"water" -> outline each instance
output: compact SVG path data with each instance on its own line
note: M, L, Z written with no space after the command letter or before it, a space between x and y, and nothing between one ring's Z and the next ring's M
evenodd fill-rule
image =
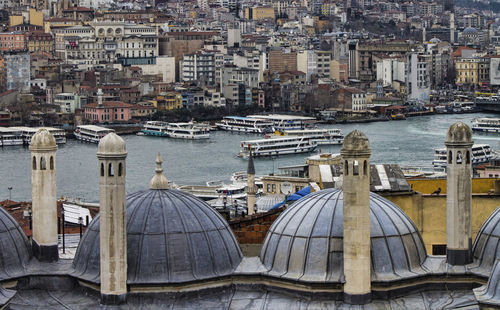
M150 180L154 174L156 153L161 152L164 162L164 173L169 181L173 181L178 184L195 184L204 185L206 181L227 180L233 172L246 170L247 160L236 157L242 140L256 139L262 136L219 131L211 133L211 138L205 141L189 141L131 135L123 137L127 144L127 192L134 192L148 188ZM412 166L430 166L433 159L434 148L443 147L446 131L453 122L462 121L470 125L473 118L484 116L496 116L491 114L478 113L474 114L436 115L411 118L405 121L395 121L359 124L334 125L324 126L339 128L345 134L355 129L359 129L367 135L370 140L372 149L371 163L395 163ZM57 152L57 192L59 196L79 197L87 201L98 201L98 165L96 155L97 145L84 143L69 139L67 145L61 145ZM12 200L31 200L31 175L29 150L25 147L0 147L0 200L9 199L8 187L12 187ZM275 171L281 166L304 164L307 154L297 154L277 157L273 159L267 158L255 158L255 167L258 174L266 174ZM481 135L474 133L474 143L488 143L495 149L499 149L500 135ZM339 153L341 146L320 146L323 152Z

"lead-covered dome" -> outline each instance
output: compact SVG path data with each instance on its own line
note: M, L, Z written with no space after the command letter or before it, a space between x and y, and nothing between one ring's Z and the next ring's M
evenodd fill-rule
M450 143L461 143L472 144L472 132L470 128L467 124L464 123L459 121L450 126L449 130L447 132L445 143L445 144Z
M174 190L147 190L128 195L126 212L127 224L127 236L128 284L157 284L180 283L207 279L229 275L234 271L241 261L242 255L240 248L226 221L213 209L203 201L189 194ZM89 226L80 243L73 264L75 277L95 283L100 283L100 222L98 214Z
M500 259L500 206L489 216L480 229L476 237L473 247L473 256L474 262L479 269L478 271L488 276L492 269L496 259Z
M29 242L26 236L19 225L14 218L1 207L0 208L0 281L20 277L25 275L27 265L31 257L31 250Z
M338 189L327 189L306 196L284 211L272 225L266 237L259 257L271 276L306 282L320 282L341 283L343 274L343 191ZM370 214L372 281L387 281L415 277L425 273L422 266L426 258L426 254L424 244L417 229L409 217L397 206L379 195L370 193Z
M56 141L52 133L51 133L45 128L40 128L32 137L30 143L30 149L33 150L53 150L57 149Z

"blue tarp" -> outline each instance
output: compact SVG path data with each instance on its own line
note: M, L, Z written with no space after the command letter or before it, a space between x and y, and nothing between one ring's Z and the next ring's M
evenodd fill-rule
M278 208L284 205L286 203L284 202L296 201L306 196L311 193L311 186L308 186L287 197L286 196L286 200L275 205L271 208L269 209L272 210Z

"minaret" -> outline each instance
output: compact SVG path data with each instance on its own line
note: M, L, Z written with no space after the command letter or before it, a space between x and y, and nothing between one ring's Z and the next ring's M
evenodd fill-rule
M453 46L455 39L455 17L454 13L451 13L450 16L450 42Z
M247 171L247 186L246 190L247 196L247 203L248 215L252 215L255 214L255 208L257 188L255 184L255 170L253 160L252 151L250 151L250 153Z
M472 191L471 188L471 173L472 169L471 162L471 148L473 144L471 130L464 122L457 122L450 127L448 131L445 143L447 150L447 260L450 265L464 265L472 262L472 257L471 253L472 245L471 210Z
M351 304L364 304L370 302L371 298L371 271L370 236L370 173L369 169L370 165L369 161L371 153L369 141L365 135L356 129L350 133L345 137L341 153L344 163L343 190L343 251L344 273L345 280L344 289L344 302Z
M32 247L34 256L39 260L49 262L58 260L58 238L57 215L56 171L56 154L57 146L54 136L47 129L41 128L33 136L30 144L32 171L32 221L33 225L32 238Z
M98 105L101 106L102 106L103 100L102 95L103 97L103 93L101 88L99 88L97 92L98 100Z
M127 256L126 207L125 180L126 172L125 161L127 154L125 144L122 138L114 133L109 133L99 142L97 154L99 162L100 220L100 250L101 304L119 304L126 301L127 289Z
M159 152L156 159L156 163L155 176L151 179L150 184L150 189L152 189L163 190L168 189L168 182L165 176L163 175L162 160L160 153Z
M422 43L425 43L426 41L426 28L424 25L422 32Z

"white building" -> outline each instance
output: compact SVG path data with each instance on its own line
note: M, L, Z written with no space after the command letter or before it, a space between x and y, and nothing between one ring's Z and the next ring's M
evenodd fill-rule
M409 57L407 64L407 77L408 75L407 83L407 99L420 102L427 102L430 97L430 80L429 65L421 55L416 53L412 53Z
M66 113L74 113L76 108L77 109L81 109L81 98L79 95L72 93L60 93L55 95L54 99L54 103L55 105L59 105L60 107L61 112Z
M311 76L313 75L317 75L318 71L318 56L315 51L311 50L303 50L297 52L297 70L306 73L306 76L307 82L311 82ZM329 62L328 65L329 67Z
M150 64L138 65L135 66L142 68L143 75L156 75L161 74L163 77L162 81L168 83L174 83L176 78L175 69L175 57L165 56L157 56L154 64Z
M406 81L406 77L405 72L406 63L403 59L397 58L385 58L378 62L377 61L376 72L377 76L377 80L381 80L384 87L389 87L394 85L392 84L396 81L403 83Z
M4 71L7 90L12 90L14 89L24 93L30 92L30 82L31 78L30 65L30 57L29 53L14 53L10 54L4 54L5 67L5 71Z
M102 64L119 62L126 65L155 64L155 57L158 56L158 32L156 27L119 21L93 21L89 25L55 29L55 52L58 57L65 60L66 63L76 65L81 69L88 69Z
M233 65L226 65L221 70L221 89L227 85L232 84L242 84L248 87L253 88L257 88L259 83L258 78L259 71L257 69L245 68L240 68Z
M182 81L198 81L209 84L214 84L216 76L215 75L215 53L213 52L200 51L196 53L184 55L182 62L181 70L182 74Z

